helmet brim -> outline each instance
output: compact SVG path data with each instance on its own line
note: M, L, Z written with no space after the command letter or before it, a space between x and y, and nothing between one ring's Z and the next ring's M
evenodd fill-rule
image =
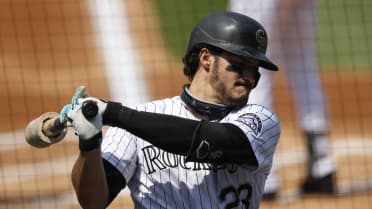
M224 50L229 52L238 56L250 58L255 59L259 61L259 66L268 70L274 71L278 71L279 69L274 63L267 58L265 54L259 51L245 47L243 48L244 47L229 46L231 47L225 46Z

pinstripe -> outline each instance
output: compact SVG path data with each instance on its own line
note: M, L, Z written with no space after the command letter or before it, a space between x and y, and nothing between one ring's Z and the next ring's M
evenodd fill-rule
M167 208L167 202L166 189L163 184L159 184L159 188L161 188L163 196L163 198L158 197L161 199L159 200L164 200L165 204L165 208ZM156 110L156 106L155 102L151 102L150 105L146 105L144 109L145 112L157 112ZM162 173L159 173L159 176L160 182L164 182L162 180ZM152 106L154 108L149 108Z
M189 205L189 208L193 208L191 206L191 201L192 203L191 198L190 190L186 190L186 192L188 196L189 202L188 201ZM185 176L186 180L185 178L185 181L188 182L188 178L186 177L188 177L188 173L186 173Z
M206 182L206 186L207 192L209 198L210 204L211 209L213 209L213 204L212 197L211 193L212 195L213 191L211 191L210 187L214 188L212 187L214 186L207 186L209 185L208 180L207 178Z
M163 190L164 200L165 204L165 208L167 208L167 203L168 201L167 200L166 189L164 185L165 184L160 184L160 185ZM162 173L159 173L160 182L164 182L162 180Z
M171 191L172 197L171 199L174 203L176 209L178 208L177 205L177 200L175 198L175 191L173 191L173 188L171 184L167 184L169 185L169 190ZM171 172L172 171L168 170L168 178L171 179Z
M179 183L180 181L180 167L176 168L178 169L177 175L178 173L178 178L177 179ZM182 205L184 209L186 209L185 203L184 199L186 198L181 198ZM182 193L182 191L180 191L180 195L183 196ZM188 189L186 192L187 194Z
M197 190L199 195L200 203L204 202L203 201L201 193L200 189L201 191L201 186L200 186L196 188L198 189ZM200 185L200 183L197 175L196 178L196 184L199 185ZM203 209L203 207L204 206L200 205L200 208Z

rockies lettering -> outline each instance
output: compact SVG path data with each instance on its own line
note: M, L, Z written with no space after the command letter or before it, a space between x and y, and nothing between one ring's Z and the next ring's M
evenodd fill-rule
M195 171L204 170L211 170L215 171L223 169L227 169L231 173L236 172L237 166L234 164L212 165L213 164L194 162L186 162L186 156L177 155L167 152L152 145L143 148L142 150L147 171L148 174L151 174L157 171L162 170L169 168L181 167L183 169Z

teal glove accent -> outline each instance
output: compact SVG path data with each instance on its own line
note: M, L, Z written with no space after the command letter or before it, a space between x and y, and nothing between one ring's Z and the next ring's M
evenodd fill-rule
M68 117L67 116L69 112L73 109L72 106L72 104L68 104L66 105L65 105L62 109L60 113L60 117L59 118L61 123L63 123L67 122Z
M88 95L85 90L86 90L86 87L84 86L81 86L77 87L71 99L71 104L68 104L64 106L60 112L60 116L59 118L61 123L66 123L68 118L67 116L69 112L73 110L79 103L79 99L82 98L87 97Z
M78 99L84 98L89 96L86 92L86 87L84 86L80 86L78 87L77 87L72 97L71 101L72 109L74 109L76 105L80 104L79 103Z

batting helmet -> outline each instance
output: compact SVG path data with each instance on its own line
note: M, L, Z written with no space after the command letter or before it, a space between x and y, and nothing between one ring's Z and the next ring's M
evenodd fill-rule
M194 28L191 33L187 51L185 57L187 57L194 47L200 44L205 44L213 46L239 56L251 58L259 60L260 66L269 70L277 71L278 67L274 64L265 56L267 45L267 35L263 26L253 19L247 16L233 12L216 12L203 18Z

